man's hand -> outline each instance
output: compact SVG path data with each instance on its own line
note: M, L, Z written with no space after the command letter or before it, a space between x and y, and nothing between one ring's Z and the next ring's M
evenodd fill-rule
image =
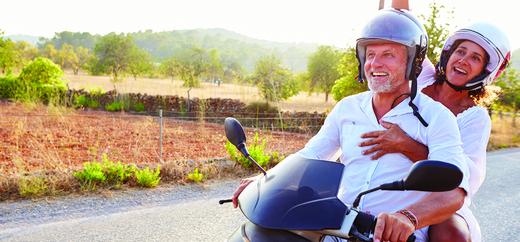
M404 215L399 213L382 213L377 216L377 222L375 227L374 236L374 242L384 241L399 242L406 242L409 236L414 232L415 228L411 221Z
M373 154L371 158L373 161L385 155L391 153L400 153L406 156L414 162L420 160L426 159L428 155L428 148L424 145L414 140L410 137L396 124L386 122L382 122L381 125L388 130L369 132L361 135L361 138L366 138L367 140L359 144L360 147L373 146L362 153L365 155Z
M236 208L238 207L238 198L242 191L251 183L255 181L260 177L256 176L254 177L253 177L242 179L240 183L238 188L235 191L232 198L232 202L235 209Z

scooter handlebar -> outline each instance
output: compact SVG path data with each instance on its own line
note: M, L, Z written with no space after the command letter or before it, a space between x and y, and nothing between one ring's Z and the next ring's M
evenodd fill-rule
M364 238L369 238L369 235L373 234L377 222L377 218L370 214L363 212L360 211L356 217L353 226L355 226L357 231L362 234ZM414 234L412 234L408 237L407 242L415 242L416 238ZM368 242L372 242L373 240L371 239L365 240L362 238L358 238L359 240Z

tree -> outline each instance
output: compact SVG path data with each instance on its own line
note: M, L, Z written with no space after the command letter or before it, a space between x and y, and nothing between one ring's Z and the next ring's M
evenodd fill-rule
M66 43L61 46L61 48L58 52L58 63L62 69L74 69L74 65L75 67L79 61L77 56L72 45Z
M137 76L141 76L151 71L153 67L150 54L146 51L137 47L132 49L131 54L131 59L128 68L129 73L134 77L134 81L137 77Z
M176 76L176 71L177 65L176 60L174 57L170 57L162 62L161 63L159 67L159 71L162 75L166 77L170 77L172 81L173 81Z
M223 71L223 78L225 82L233 82L238 83L243 81L244 79L244 69L238 62L232 61L224 64Z
M429 6L431 11L429 16L420 15L419 17L423 19L425 22L424 26L427 32L428 36L428 45L427 56L434 65L438 62L443 45L449 34L450 28L449 19L452 19L453 11L448 12L449 15L448 20L443 23L439 22L440 19L443 19L440 16L441 11L446 7L442 5L438 5L434 0Z
M53 45L55 48L60 49L65 44L71 45L76 48L82 46L91 50L94 48L97 39L99 39L99 35L93 35L87 32L74 32L64 31L62 32L56 33L52 39L41 38L40 40L41 46L45 46L49 44Z
M506 72L501 75L497 80L496 85L501 88L502 92L498 101L501 105L506 107L510 109L514 112L513 119L513 126L516 126L516 114L520 108L520 73L513 68L509 68Z
M191 111L190 100L190 91L195 87L199 87L200 85L199 75L201 74L200 70L197 70L197 66L192 63L187 61L182 61L176 60L172 63L174 64L175 73L182 81L183 79L183 86L188 88L187 93L187 111L189 112Z
M209 53L209 61L208 65L207 72L209 79L213 81L217 81L219 86L220 86L220 82L222 79L223 73L223 69L219 53L217 49L211 49Z
M82 46L80 46L76 48L76 52L78 59L77 58L78 62L73 66L73 71L76 76L79 72L79 69L87 69L88 67L87 62L88 64L89 60L93 58L92 54L89 49Z
M46 44L41 50L41 54L42 56L51 60L54 62L59 62L58 59L58 49L57 51L54 45L49 43L50 44Z
M356 53L354 48L349 48L344 52L340 61L338 65L338 71L340 75L340 78L336 80L331 92L335 100L338 101L347 96L362 92L368 90L368 87L366 81L362 84L357 81L358 69L358 62L356 57Z
M128 69L132 59L132 52L136 45L131 37L123 34L110 33L100 38L96 44L94 49L94 53L96 57L92 67L95 71L99 71L110 74L115 90L115 83L122 81L121 77Z
M11 39L3 39L2 34L1 32L0 35L0 69L2 74L8 74L12 72L14 68L18 66L19 60L18 51L17 53L15 41L14 43Z
M317 51L310 56L307 68L310 80L309 91L318 90L325 93L325 101L328 102L328 97L334 83L340 76L337 67L339 62L341 58L341 53L337 50L330 46L320 46Z
M284 100L298 93L297 85L290 71L282 66L280 59L273 55L269 55L261 58L257 61L252 79L259 89L261 96L265 99L266 103Z
M19 41L15 43L15 48L19 59L17 67L21 69L25 65L34 59L38 56L38 49L30 43L25 41Z

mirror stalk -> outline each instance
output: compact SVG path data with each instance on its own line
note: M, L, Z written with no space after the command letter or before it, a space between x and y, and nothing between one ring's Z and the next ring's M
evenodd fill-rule
M380 190L398 190L402 191L406 190L405 188L405 184L404 180L399 180L401 181L395 181L390 183L386 183L372 189L367 190L360 193L356 198L353 204L353 208L357 208L360 202L360 200L362 196L375 191Z
M247 157L247 159L254 163L258 168L259 169L261 170L265 177L266 173L265 169L262 168L249 154L245 157Z
M362 192L360 193L359 193L354 202L353 205L354 208L357 208L360 202L360 200L362 196L367 194L381 189L381 186L379 186Z

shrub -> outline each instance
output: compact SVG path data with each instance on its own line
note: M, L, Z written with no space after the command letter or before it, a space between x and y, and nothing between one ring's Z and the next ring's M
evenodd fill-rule
M95 109L99 107L99 103L98 101L88 97L84 95L79 95L81 96L75 96L74 101L74 108L84 108L89 107L87 108Z
M11 75L3 77L0 77L0 98L5 99L10 99L15 97L15 94L21 90L21 83L19 82L17 77Z
M58 65L55 64L50 60L46 58L38 57L25 66L22 70L18 78L20 83L20 87L17 91L14 96L15 99L25 101L41 101L45 103L51 103L55 104L60 103L64 99L67 88L65 82L60 78L63 76L63 72Z
M204 178L204 175L201 173L200 173L198 168L195 168L193 172L189 173L187 176L188 180L193 182L197 183L201 182Z
M261 140L258 133L256 132L251 145L247 146L250 155L259 165L263 167L267 167L271 159L271 155L266 153L265 148L266 140ZM252 162L245 157L237 151L236 147L227 140L225 147L231 159L235 161L244 167L248 168L253 166ZM276 153L277 158L279 153Z
M112 112L115 112L123 110L123 103L119 101L115 101L111 103L106 105L105 108L105 110Z
M35 197L44 195L48 190L47 183L45 179L41 177L32 177L28 178L22 178L19 182L18 186L19 194L23 197Z
M252 102L246 106L246 108L247 112L256 113L278 113L279 111L277 107L269 105L268 103L264 102Z
M137 182L140 186L149 188L154 187L158 185L160 180L160 166L156 166L158 167L154 170L156 171L149 169L151 168L147 167L143 169L135 169L134 173Z
M135 166L126 165L121 163L120 161L116 162L109 160L107 154L102 154L103 168L103 172L106 178L105 182L107 185L114 186L118 190L121 186L121 185L128 181L128 180L132 175L134 171Z
M87 162L83 164L83 170L74 173L74 177L79 181L82 190L95 190L97 185L101 185L106 179L101 163L97 162Z
M133 106L133 110L137 112L141 112L145 111L145 107L144 104L139 102L139 103L134 104Z

